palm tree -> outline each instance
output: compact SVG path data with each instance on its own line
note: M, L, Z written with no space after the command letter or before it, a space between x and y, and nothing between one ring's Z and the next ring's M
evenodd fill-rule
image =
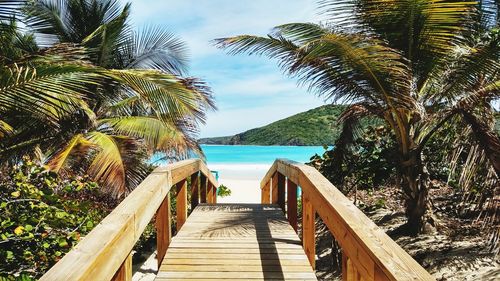
M206 110L215 109L210 90L202 80L181 77L186 68L185 49L184 44L170 33L158 28L149 28L135 33L127 22L130 5L121 8L117 1L38 1L30 2L23 9L26 25L34 31L44 47L40 52L21 59L29 66L44 60L48 66L63 63L88 67L87 72L94 80L76 84L83 94L78 96L78 102L65 102L54 109L45 105L37 108L51 112L59 112L68 104L76 105L55 116L53 122L47 122L46 115L29 115L33 107L27 104L15 107L22 110L27 106L31 109L20 113L10 107L7 124L15 124L13 133L2 139L3 149L0 153L3 157L17 157L38 146L49 155L46 162L51 169L63 173L73 173L80 170L87 172L111 191L113 195L120 196L138 184L147 172L147 159L153 152L163 152L172 157L180 158L188 156L192 152L201 153L195 139L198 125L204 121Z
M428 193L430 181L422 151L431 138L447 123L462 121L472 128L471 132L486 154L497 175L500 176L500 141L498 135L491 129L492 102L499 97L500 83L499 76L500 64L499 59L500 51L498 21L491 21L491 12L489 17L481 17L479 11L485 12L484 5L471 1L383 0L358 0L328 1L320 1L320 7L329 20L321 24L307 23L294 23L278 26L266 37L245 35L215 40L217 45L228 50L230 54L246 53L267 56L278 60L280 66L287 74L298 78L299 82L325 98L350 104L340 118L344 123L342 134L336 144L334 156L342 161L343 153L351 142L360 118L367 116L376 116L384 120L394 133L398 147L400 182L404 194L408 230L415 233L423 230L426 223L433 223Z

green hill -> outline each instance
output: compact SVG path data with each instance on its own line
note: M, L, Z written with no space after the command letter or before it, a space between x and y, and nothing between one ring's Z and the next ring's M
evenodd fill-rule
M310 145L332 145L337 137L339 133L338 129L335 129L333 125L345 107L340 105L326 105L304 112L300 113L264 126L231 136L208 138L204 138L199 140L201 144L219 144L234 145L238 144L245 145L297 145L301 146Z

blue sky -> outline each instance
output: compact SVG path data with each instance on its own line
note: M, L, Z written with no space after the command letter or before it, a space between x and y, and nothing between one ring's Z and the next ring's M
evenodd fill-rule
M283 75L274 61L264 58L244 55L230 56L213 46L210 41L216 38L245 34L266 35L274 26L285 23L318 21L316 0L144 0L132 0L132 21L136 26L155 25L165 26L174 32L186 42L190 50L190 66L189 75L199 77L207 81L214 91L219 110L209 114L207 124L201 128L201 137L229 135L245 131L324 104L323 100L307 92L305 88L298 88L295 81Z

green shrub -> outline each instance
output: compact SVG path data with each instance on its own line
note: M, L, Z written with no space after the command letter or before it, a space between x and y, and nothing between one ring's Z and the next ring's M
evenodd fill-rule
M222 197L230 196L231 194L231 190L226 186L221 184L217 189L217 196Z
M7 172L0 173L0 280L27 280L41 276L66 253L108 213L117 204L99 193L97 184L81 177L70 180L62 180L54 173L50 172L43 167L26 159Z

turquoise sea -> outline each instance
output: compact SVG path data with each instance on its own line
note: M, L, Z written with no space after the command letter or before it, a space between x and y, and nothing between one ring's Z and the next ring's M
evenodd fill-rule
M317 153L317 154L322 155L325 150L322 146L264 146L242 145L201 145L209 164L272 164L276 158L285 158L303 163L309 161L310 157Z

